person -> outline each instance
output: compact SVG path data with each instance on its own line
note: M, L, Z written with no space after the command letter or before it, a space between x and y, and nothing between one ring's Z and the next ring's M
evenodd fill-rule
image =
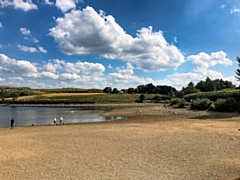
M11 124L10 130L11 129L15 128L14 127L14 118L12 118L10 122Z
M63 117L60 117L60 124L63 124Z
M54 119L54 125L56 125L56 116Z

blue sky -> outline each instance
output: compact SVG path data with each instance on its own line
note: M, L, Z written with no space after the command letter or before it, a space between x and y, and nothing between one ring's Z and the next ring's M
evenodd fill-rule
M155 85L170 85L180 90L190 82L196 83L209 77L213 79L219 78L230 81L238 86L239 82L235 80L235 71L238 67L236 61L240 48L240 2L236 0L178 0L143 0L139 1L133 0L55 0L0 0L0 85L39 88L57 88L68 87L91 88L103 88L107 86L120 89L151 83Z

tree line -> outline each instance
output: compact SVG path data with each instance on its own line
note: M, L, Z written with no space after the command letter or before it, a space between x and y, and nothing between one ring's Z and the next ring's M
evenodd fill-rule
M104 93L113 93L111 94L123 93L134 94L132 93L141 94L160 94L167 95L175 97L183 97L184 95L193 93L202 92L216 91L226 89L235 89L236 87L233 83L229 81L225 81L221 79L219 79L211 80L208 76L205 81L201 80L196 85L192 82L188 83L187 87L183 87L180 91L177 91L175 87L164 85L156 85L156 86L151 83L144 85L139 85L135 88L131 88L118 90L117 88L107 87L106 86L103 90Z
M113 93L111 94L123 93L134 94L132 93L141 94L163 94L168 95L170 93L176 93L177 91L174 87L165 85L158 85L156 86L151 83L144 85L140 85L135 88L129 87L131 88L118 90L117 88L107 87L106 86L103 90L104 93Z

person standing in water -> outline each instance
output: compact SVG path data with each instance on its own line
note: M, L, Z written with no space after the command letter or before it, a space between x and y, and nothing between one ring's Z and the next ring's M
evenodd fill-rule
M14 129L14 122L15 124L13 117L10 122L11 125L10 129Z

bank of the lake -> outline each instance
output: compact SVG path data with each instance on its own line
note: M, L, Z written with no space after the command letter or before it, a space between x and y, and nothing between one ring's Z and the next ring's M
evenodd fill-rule
M166 109L159 107L147 107L119 108L105 114L106 115L124 115L128 119L117 121L78 124L62 126L17 127L11 131L9 128L0 129L0 179L115 179L202 179L233 179L239 177L240 157L240 133L238 130L240 123L238 116L218 116L204 112L196 112L181 110L174 111L173 109Z

